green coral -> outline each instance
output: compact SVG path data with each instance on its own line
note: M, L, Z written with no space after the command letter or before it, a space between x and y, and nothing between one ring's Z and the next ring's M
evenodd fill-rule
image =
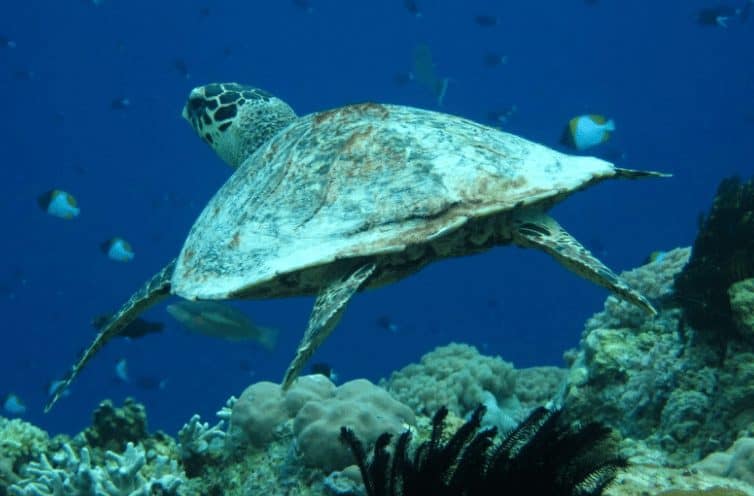
M29 423L19 419L7 419L0 416L0 486L17 481L20 467L31 460L37 458L49 448L49 438L46 432Z

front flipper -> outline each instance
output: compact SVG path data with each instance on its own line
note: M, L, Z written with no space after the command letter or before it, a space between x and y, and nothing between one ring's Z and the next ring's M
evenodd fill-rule
M129 299L109 321L101 328L94 340L83 353L49 399L45 407L45 412L49 411L61 397L89 360L110 340L116 336L135 319L138 315L170 294L170 283L175 265L174 259L169 264L156 274L135 293Z
M287 369L282 385L284 390L288 389L299 375L308 360L331 333L339 321L345 309L346 305L355 292L359 289L374 271L377 266L374 262L360 267L345 278L338 278L321 291L317 297L310 317L307 329L296 353L295 357Z
M591 281L610 290L619 297L639 307L651 316L657 315L657 311L645 297L630 287L614 273L594 256L554 220L541 211L531 210L514 213L512 221L512 233L514 242L520 246L529 247L535 247L543 250L552 256L563 265L574 272Z

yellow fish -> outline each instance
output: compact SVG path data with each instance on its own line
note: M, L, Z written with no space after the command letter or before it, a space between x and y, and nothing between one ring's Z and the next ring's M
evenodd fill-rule
M565 145L579 150L583 150L605 142L609 139L611 134L615 129L614 121L601 115L593 114L576 116L569 121L564 131L560 142Z
M62 190L54 189L44 193L37 198L39 206L48 214L61 218L69 220L78 216L80 212L75 198L70 194Z
M123 262L129 262L136 256L130 243L119 237L115 237L105 242L100 245L101 250L112 260Z

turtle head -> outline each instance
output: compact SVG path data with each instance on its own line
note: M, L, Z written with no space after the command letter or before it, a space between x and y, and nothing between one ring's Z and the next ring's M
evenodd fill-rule
M218 155L232 167L236 168L259 147L296 118L296 114L288 104L263 90L236 83L215 83L194 88L191 92L182 114L201 138L213 148Z

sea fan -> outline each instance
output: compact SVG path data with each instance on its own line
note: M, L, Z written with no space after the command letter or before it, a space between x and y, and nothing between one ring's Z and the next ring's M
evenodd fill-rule
M422 443L410 454L411 433L407 431L400 435L390 455L388 448L392 436L384 434L378 438L371 458L368 462L364 446L350 429L341 427L341 439L351 450L359 467L368 496L465 496L534 494L545 496L584 496L599 495L612 480L619 469L626 466L626 460L618 455L609 429L596 422L573 428L561 421L561 411L537 408L516 428L497 441L495 428L479 430L485 407L479 406L467 421L446 441L442 441L447 409L442 408L434 415L430 439Z

